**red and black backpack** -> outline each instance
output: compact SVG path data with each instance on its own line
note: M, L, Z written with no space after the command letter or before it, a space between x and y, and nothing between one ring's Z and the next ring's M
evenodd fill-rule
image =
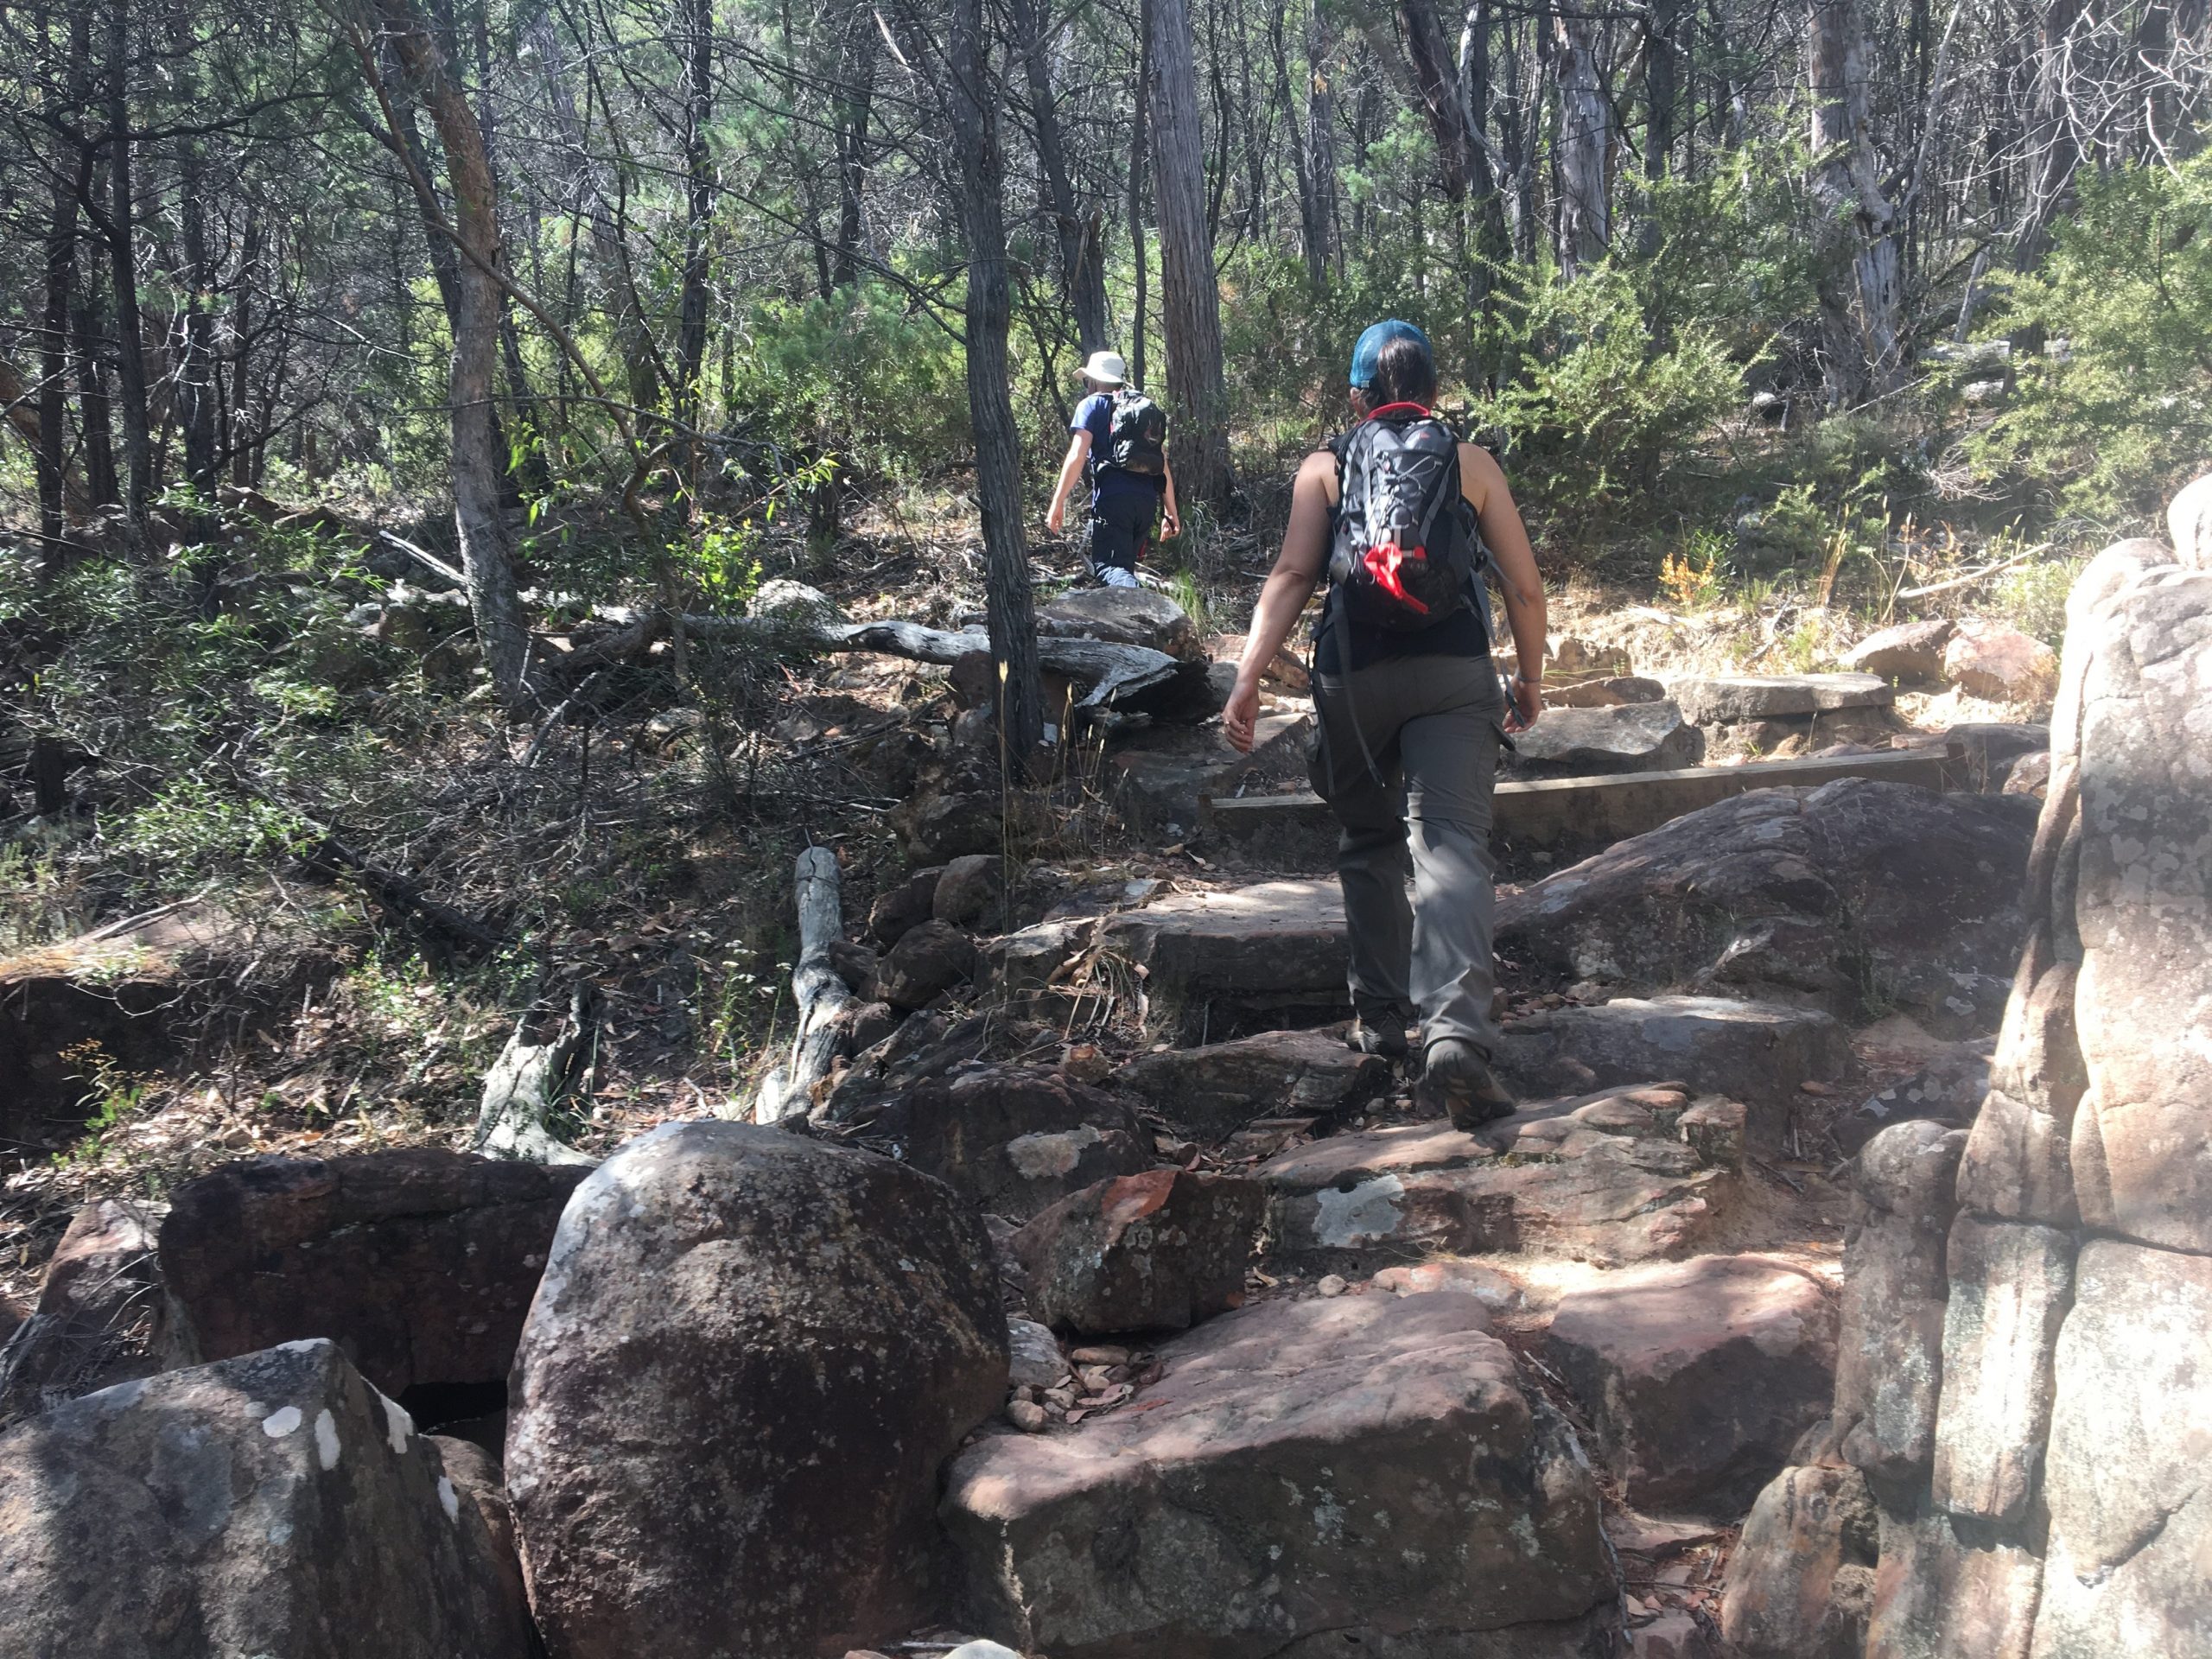
M1447 426L1421 404L1400 402L1380 408L1333 446L1338 466L1338 493L1329 567L1332 601L1344 616L1360 626L1396 633L1426 629L1471 608L1487 618L1482 573L1489 559L1462 486L1458 440Z

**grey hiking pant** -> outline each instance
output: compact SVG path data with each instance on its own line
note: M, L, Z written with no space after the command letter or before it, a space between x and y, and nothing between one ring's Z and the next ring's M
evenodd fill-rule
M1346 676L1319 676L1315 682L1317 731L1310 776L1341 825L1338 859L1350 941L1351 995L1358 1013L1379 1025L1417 1011L1423 1046L1446 1037L1465 1038L1489 1053L1498 1041L1494 1017L1492 793L1506 709L1503 689L1488 657L1428 656L1383 658ZM1409 864L1414 890L1409 905L1406 887Z

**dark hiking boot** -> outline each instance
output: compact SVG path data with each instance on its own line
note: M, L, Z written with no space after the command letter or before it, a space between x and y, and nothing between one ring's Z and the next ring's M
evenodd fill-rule
M1425 1052L1422 1076L1416 1090L1416 1103L1443 1110L1457 1130L1468 1131L1516 1112L1518 1104L1492 1074L1488 1057L1481 1048L1465 1039L1443 1038L1428 1045Z
M1411 1050L1403 1023L1394 1015L1382 1015L1372 1020L1367 1015L1357 1016L1345 1039L1348 1046L1363 1053L1381 1056L1395 1064L1406 1061Z

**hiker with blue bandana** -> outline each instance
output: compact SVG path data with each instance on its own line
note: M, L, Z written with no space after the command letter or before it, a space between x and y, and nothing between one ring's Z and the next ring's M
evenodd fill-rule
M1547 607L1529 540L1499 465L1484 448L1458 440L1432 412L1437 379L1429 340L1414 325L1394 320L1376 323L1359 337L1350 371L1352 430L1300 466L1282 549L1257 602L1224 721L1230 742L1248 752L1254 742L1259 682L1325 574L1330 590L1314 632L1313 784L1340 823L1338 864L1349 933L1355 1048L1408 1058L1408 1020L1418 1019L1421 1071L1416 1096L1465 1129L1511 1112L1516 1103L1490 1070L1498 1031L1494 1019L1492 796L1499 747L1540 716ZM1519 671L1503 683L1491 658L1496 645L1485 579L1494 577L1503 595Z
M1047 513L1046 529L1057 536L1063 527L1066 505L1079 480L1088 478L1092 493L1087 557L1093 578L1107 587L1138 587L1135 569L1149 549L1156 527L1170 539L1180 531L1174 483L1166 453L1166 412L1141 391L1128 386L1127 366L1120 354L1103 351L1093 353L1084 366L1086 395L1071 420L1071 441Z

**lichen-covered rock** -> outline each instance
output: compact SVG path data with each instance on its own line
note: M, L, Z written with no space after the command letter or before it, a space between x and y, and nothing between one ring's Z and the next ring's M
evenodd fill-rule
M1696 765L1704 753L1703 734L1671 701L1634 702L1618 698L1611 705L1548 709L1545 718L1515 739L1515 749L1503 762L1512 775L1535 778L1602 775L1674 769Z
M1127 1100L1043 1068L1004 1065L971 1068L952 1078L922 1081L877 1116L871 1128L898 1144L908 1163L944 1180L984 1211L1025 1220L1060 1199L1105 1179L1150 1168L1149 1142Z
M972 978L982 963L973 942L958 929L943 921L931 919L907 930L876 965L875 982L882 999L895 1007L916 1010L927 1005L938 996Z
M1993 1533L1936 1510L1922 1514L1882 1515L1880 1556L1865 1651L1866 1659L2030 1659L2040 1590L2042 1561L2016 1538Z
M1158 650L1182 662L1196 664L1209 660L1205 644L1187 613L1168 595L1144 588L1096 588L1071 589L1039 609L1036 615L1039 633L1048 637L1090 639Z
M1802 1466L1785 1469L1758 1495L1730 1560L1722 1602L1721 1632L1744 1659L1860 1659L1872 1599L1879 1517L1863 1477L1856 1470Z
M1013 1646L1065 1659L1164 1659L1164 1656L1310 1659L1351 1651L1410 1659L1430 1656L1565 1656L1602 1653L1600 1623L1618 1594L1599 1533L1597 1488L1560 1424L1531 1408L1507 1349L1486 1332L1487 1315L1473 1296L1366 1296L1257 1305L1211 1321L1159 1350L1166 1375L1122 1408L1041 1436L988 1432L954 1464L944 1511L971 1591L970 1624Z
M2027 704L2040 702L2053 695L2058 678L2058 659L2049 645L2004 624L1969 618L1958 623L1943 652L1943 677L1970 695L1991 701Z
M1014 1235L1012 1248L1024 1271L1031 1313L1047 1325L1089 1333L1184 1329L1240 1304L1264 1205L1264 1189L1249 1179L1159 1169L1112 1179L1070 1196L1041 1212Z
M62 1405L0 1436L0 1647L22 1659L173 1659L175 1655L315 1655L334 1659L530 1659L531 1634L512 1563L474 1497L462 1494L435 1444L415 1433L406 1414L365 1383L330 1342L308 1341L113 1386Z
M198 1358L190 1332L165 1291L157 1249L165 1206L109 1197L95 1200L77 1212L49 1259L36 1303L0 1345L0 1423L37 1413L84 1394Z
M1338 1116L1355 1112L1389 1091L1393 1070L1388 1059L1351 1049L1337 1035L1311 1031L1279 1031L1197 1048L1174 1049L1138 1057L1116 1072L1117 1086L1138 1096L1184 1134L1204 1141L1224 1141L1255 1116Z
M537 1615L552 1659L718 1659L727 1655L830 1656L911 1630L928 1605L938 1470L966 1433L1004 1401L1008 1341L990 1243L980 1218L941 1183L893 1160L751 1125L690 1122L667 1125L622 1147L577 1188L564 1216L516 1361L505 1469Z
M1673 677L1667 681L1668 690L1688 719L1699 725L1804 715L1850 709L1888 706L1893 700L1893 690L1886 680L1872 673L1817 673L1797 675L1690 675Z

